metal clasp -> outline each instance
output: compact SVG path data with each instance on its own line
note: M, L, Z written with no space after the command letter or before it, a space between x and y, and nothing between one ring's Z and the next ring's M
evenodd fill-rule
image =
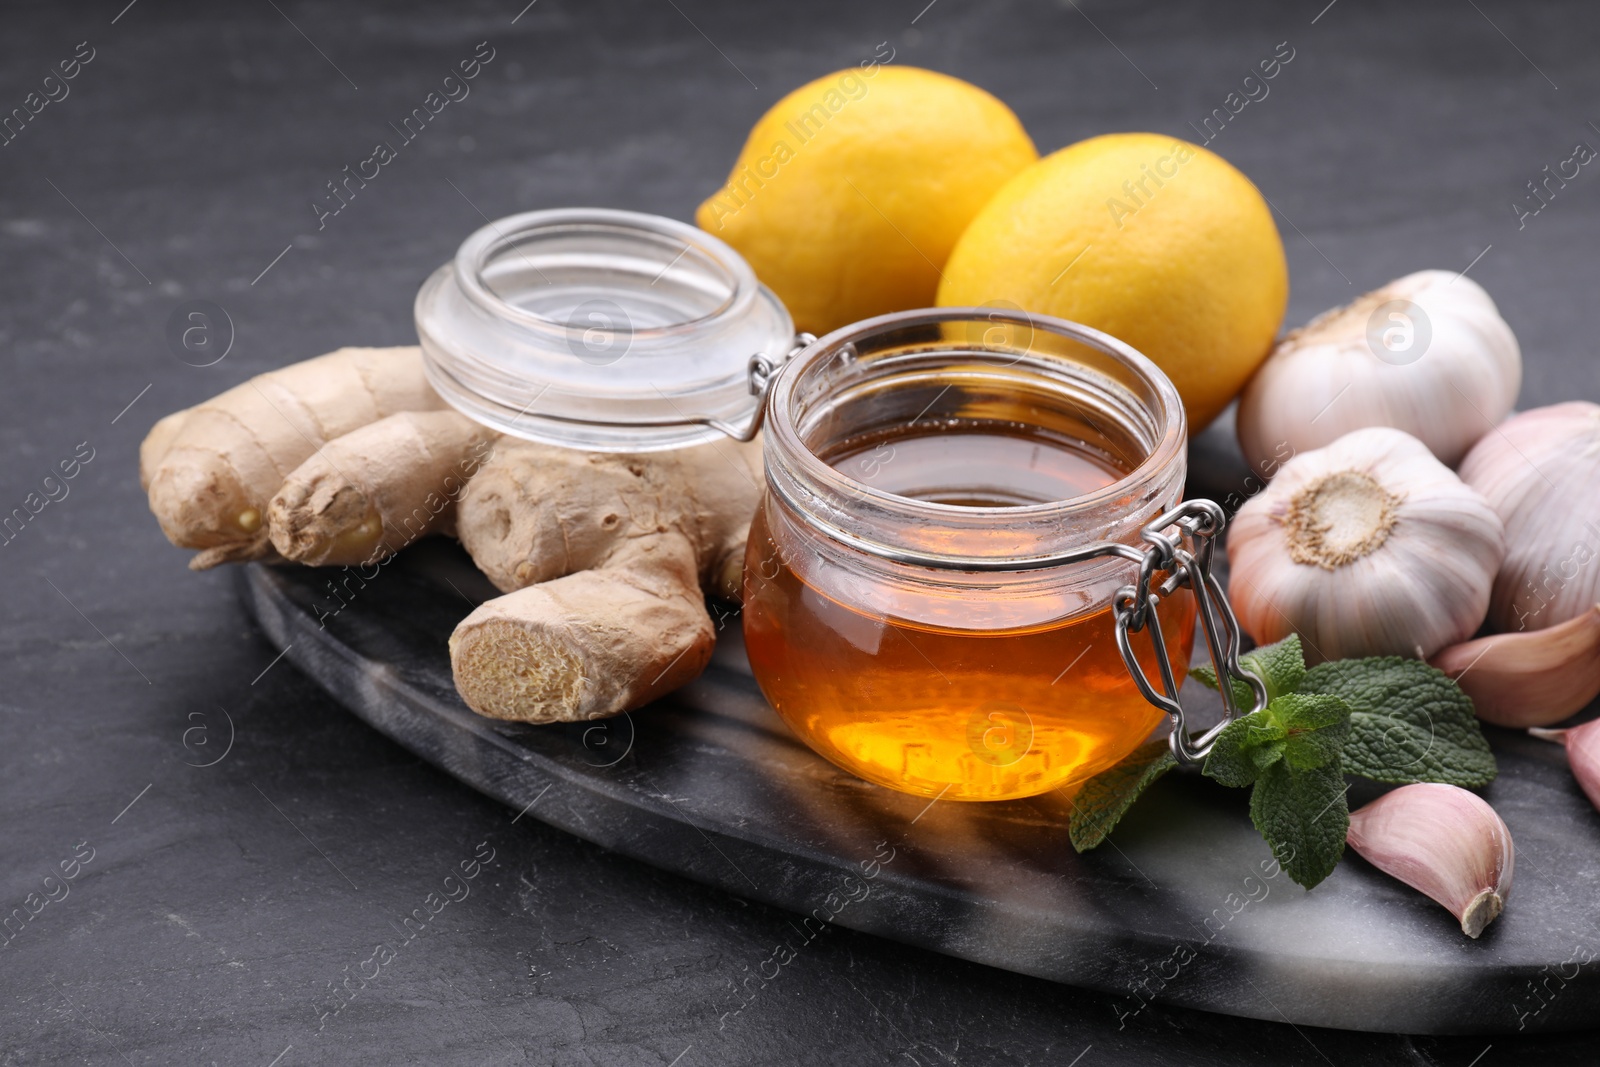
M745 442L753 440L763 426L767 402L767 394L776 375L783 367L808 346L817 340L814 334L801 332L797 334L791 348L779 358L774 359L761 352L751 356L747 366L749 393L757 398L755 409L749 421L744 426L737 426L722 420L710 419L707 423L736 441Z
M1221 730L1232 720L1266 707L1269 698L1263 681L1239 664L1241 631L1229 601L1211 567L1216 538L1226 524L1226 514L1217 503L1207 500L1190 500L1161 515L1140 532L1145 545L1136 583L1119 589L1113 598L1117 644L1128 671L1145 698L1172 718L1171 750L1180 764L1193 765L1205 759ZM1217 676L1225 713L1224 720L1198 737L1190 736L1157 612L1158 602L1187 585L1195 594L1199 620ZM1132 647L1131 634L1149 628L1161 686L1158 691L1142 667ZM1245 682L1253 696L1253 708L1240 710L1234 698L1230 678ZM1167 576L1155 585L1158 575Z

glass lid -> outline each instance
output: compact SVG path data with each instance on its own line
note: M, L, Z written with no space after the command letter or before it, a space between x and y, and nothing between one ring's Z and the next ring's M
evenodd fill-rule
M787 357L795 341L792 317L731 246L694 227L658 216L614 210L581 208L530 212L491 222L465 239L455 258L428 277L415 300L416 323L430 382L451 405L479 422L513 436L595 451L648 451L682 447L726 436L746 436L755 424L767 375Z

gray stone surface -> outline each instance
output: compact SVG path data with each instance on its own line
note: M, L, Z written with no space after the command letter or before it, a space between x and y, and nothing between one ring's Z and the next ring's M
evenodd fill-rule
M1599 211L1589 167L1520 230L1510 205L1532 178L1589 139L1600 82L1595 14L1580 1L1534 3L1118 3L653 3L501 2L212 5L118 0L104 5L11 4L0 16L0 108L14 108L86 39L96 57L0 156L0 509L18 507L50 467L88 441L96 458L1 551L0 893L13 909L85 841L95 857L0 953L0 1041L7 1063L674 1063L1073 1063L1428 1063L1593 1062L1590 1035L1435 1039L1344 1033L1152 1006L1118 1028L1117 997L1083 992L838 929L820 938L747 1008L721 1026L736 982L792 933L790 914L640 864L509 812L384 739L326 697L254 630L223 573L190 574L150 521L134 479L134 450L153 419L276 366L348 343L405 343L415 287L486 216L582 202L686 216L720 182L750 123L786 89L893 44L898 59L970 78L1011 102L1045 150L1109 129L1186 131L1284 39L1297 57L1212 145L1257 181L1279 210L1292 270L1291 325L1365 287L1419 267L1465 267L1493 293L1525 346L1524 406L1600 393L1589 312ZM320 232L310 203L485 38L497 55L473 87ZM497 852L464 901L447 905L349 1005L323 1023L330 985L360 966L483 840ZM167 348L165 323L186 300L223 305L237 333L228 357L206 369L184 365Z

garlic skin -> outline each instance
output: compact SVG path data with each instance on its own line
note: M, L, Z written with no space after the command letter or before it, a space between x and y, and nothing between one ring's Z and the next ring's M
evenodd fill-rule
M1475 445L1460 468L1461 477L1487 499L1505 523L1508 553L1495 583L1489 617L1495 629L1505 632L1543 629L1577 618L1600 600L1600 404L1576 401L1526 411L1506 421Z
M1540 727L1559 722L1580 710L1600 694L1600 604L1558 626L1518 633L1497 634L1448 647L1429 659L1430 664L1451 676L1473 701L1478 719L1497 725L1515 728Z
M1439 902L1459 920L1463 932L1475 939L1502 911L1512 883L1515 849L1508 828L1490 805L1475 794L1454 785L1422 783L1398 787L1351 814L1346 843L1372 865Z
M1352 432L1329 446L1291 458L1261 493L1244 504L1231 523L1226 541L1230 566L1229 595L1241 626L1259 644L1271 643L1294 631L1302 638L1308 662L1374 655L1397 655L1423 658L1473 635L1486 615L1493 578L1505 553L1502 521L1485 500L1436 459L1424 444L1397 429L1371 428Z
M1569 766L1580 787L1595 808L1600 811L1600 720L1592 720L1578 726L1562 730L1530 729L1529 733L1543 739L1562 743L1566 748Z
M1268 477L1278 457L1322 447L1358 428L1384 426L1401 429L1420 439L1443 463L1454 466L1475 442L1510 411L1521 385L1522 367L1519 344L1488 294L1476 283L1451 271L1427 270L1404 276L1342 308L1332 309L1286 336L1245 387L1236 420L1243 455L1257 473Z

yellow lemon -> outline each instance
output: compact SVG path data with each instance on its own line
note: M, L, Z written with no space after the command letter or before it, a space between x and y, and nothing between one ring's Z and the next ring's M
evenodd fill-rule
M1007 181L1039 157L1017 117L999 100L971 84L939 73L873 62L822 77L785 96L754 126L725 186L698 208L696 224L731 244L788 306L799 329L820 334L872 315L932 305L949 251L973 217Z
M937 298L941 306L999 304L1064 318L1108 332L1151 358L1172 379L1185 403L1191 432L1197 432L1223 410L1269 353L1287 306L1288 282L1284 249L1267 203L1245 175L1208 150L1164 135L1134 133L1099 136L1060 150L1015 176L982 210L961 237L947 262Z

